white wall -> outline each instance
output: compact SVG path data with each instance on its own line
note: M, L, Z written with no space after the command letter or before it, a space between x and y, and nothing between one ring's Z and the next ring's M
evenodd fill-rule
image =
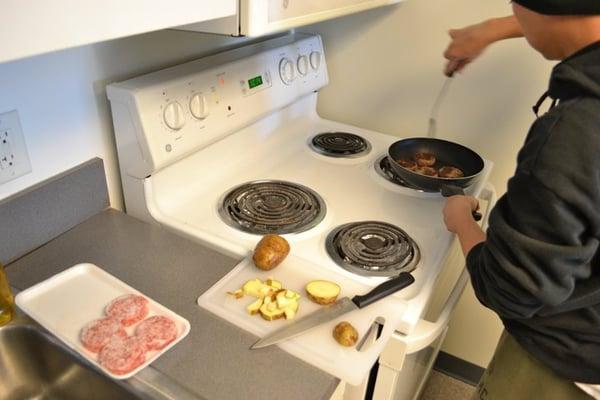
M319 111L322 116L398 136L417 136L426 134L430 108L444 80L442 54L448 42L447 29L467 25L489 17L506 15L511 12L510 5L503 1L457 0L409 0L399 6L381 9L310 27L306 30L323 34L331 82L319 95ZM482 156L496 162L491 180L499 192L504 192L507 180L514 170L516 154L534 117L530 107L545 89L551 65L527 46L523 39L515 39L494 46L453 82L438 119L438 136L463 143L479 152ZM493 313L479 305L468 286L456 311L443 350L481 366L486 366L493 353L502 325Z
M105 94L105 84L203 56L244 40L229 37L167 30L65 50L7 63L0 63L0 112L18 109L32 165L32 172L13 181L0 185L0 200L29 186L76 165L94 156L104 158L112 207L122 208L122 198L109 104Z

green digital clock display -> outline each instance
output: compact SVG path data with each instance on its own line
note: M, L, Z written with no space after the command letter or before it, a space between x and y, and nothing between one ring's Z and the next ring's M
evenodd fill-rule
M263 84L263 80L261 75L257 76L248 80L248 84L250 89L252 89L259 86Z

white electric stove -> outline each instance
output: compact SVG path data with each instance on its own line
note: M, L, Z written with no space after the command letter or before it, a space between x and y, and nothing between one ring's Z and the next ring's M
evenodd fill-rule
M318 91L329 82L322 43L319 36L295 34L270 40L110 85L107 90L111 103L127 213L145 220L161 224L177 233L227 254L242 258L249 254L262 234L271 232L283 234L290 243L294 254L323 268L337 272L346 279L372 286L403 270L412 271L416 283L394 295L407 304L394 338L403 342L402 349L391 349L390 354L403 359L411 351L421 350L439 338L447 322L428 325L421 319L431 299L435 285L454 237L445 229L441 215L444 200L439 194L418 191L403 184L386 165L387 148L399 138L320 118L316 110ZM487 161L480 180L466 191L480 197L490 172L491 163ZM464 273L451 299L455 302L467 279Z

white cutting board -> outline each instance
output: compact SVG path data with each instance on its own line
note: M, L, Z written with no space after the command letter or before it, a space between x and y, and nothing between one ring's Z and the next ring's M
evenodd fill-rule
M314 303L307 298L304 288L309 281L320 279L334 281L341 286L340 298L346 296L351 298L357 294L364 294L369 291L369 287L300 258L289 255L282 264L272 271L263 271L256 268L250 258L244 260L207 291L198 298L198 304L222 318L262 338L271 332L323 307ZM402 318L406 305L401 299L388 297L363 309L354 311L304 333L297 337L278 344L285 351L353 385L357 385L362 382ZM258 278L264 281L270 277L282 282L284 288L294 290L302 295L297 316L292 320L265 321L258 315L251 316L246 311L246 306L256 299L247 295L239 300L225 292L240 289L246 281ZM342 347L332 338L332 332L336 324L342 321L349 321L359 332L359 342L377 316L383 317L386 322L379 340L362 353L353 348ZM247 351L265 351L264 349L252 350Z

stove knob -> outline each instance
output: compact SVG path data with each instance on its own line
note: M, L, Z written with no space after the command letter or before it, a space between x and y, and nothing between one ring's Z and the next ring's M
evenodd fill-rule
M279 71L281 80L287 85L291 84L295 78L295 71L293 62L287 58L283 58L280 62L279 67Z
M318 70L320 66L321 62L321 53L318 51L314 51L310 53L310 64L313 69L314 70Z
M202 94L195 94L190 100L190 105L189 103L190 110L193 116L198 119L202 120L208 117L210 113L207 98Z
M308 73L309 65L309 61L307 56L303 55L302 55L298 57L297 62L297 68L300 75L304 76Z
M163 117L164 121L169 128L173 130L179 130L184 126L185 122L185 118L184 111L181 105L176 101L175 101L168 104L163 113Z

